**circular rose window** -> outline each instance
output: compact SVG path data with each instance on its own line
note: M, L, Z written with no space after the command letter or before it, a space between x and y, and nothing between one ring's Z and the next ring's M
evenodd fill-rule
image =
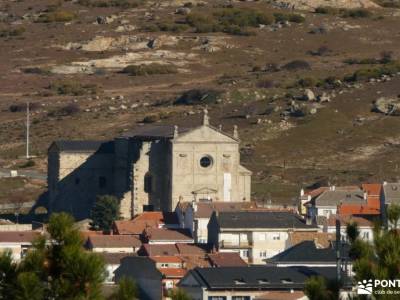
M201 167L206 168L210 167L212 165L212 161L213 162L211 157L209 156L204 156L200 159L200 163Z

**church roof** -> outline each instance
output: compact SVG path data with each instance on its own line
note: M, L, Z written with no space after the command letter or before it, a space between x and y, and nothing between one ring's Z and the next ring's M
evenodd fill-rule
M53 142L49 149L51 149L55 145L59 151L72 152L91 152L96 151L104 153L114 153L114 141L105 141L83 140L59 140L54 142Z
M174 135L174 125L145 125L136 128L131 131L124 133L121 137L129 138L133 138L145 140L168 139L172 139ZM183 128L179 127L179 133L189 132L192 128Z

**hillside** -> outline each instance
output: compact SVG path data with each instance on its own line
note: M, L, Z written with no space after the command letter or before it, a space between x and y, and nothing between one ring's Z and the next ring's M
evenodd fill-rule
M400 9L397 1L351 1L354 5L344 7L341 1L329 1L334 7L321 7L318 1L199 1L81 0L75 1L24 0L0 2L0 79L0 168L18 168L24 164L25 102L31 102L31 141L35 164L29 168L46 171L46 149L54 139L108 139L143 123L162 123L183 125L199 124L202 110L207 104L212 124L231 130L237 123L242 144L242 161L253 173L253 197L257 200L291 204L300 187L321 183L354 184L368 181L397 180L399 176L400 118L396 108L400 99ZM387 114L374 110L373 102L382 97L390 98ZM1 191L11 185L7 181Z

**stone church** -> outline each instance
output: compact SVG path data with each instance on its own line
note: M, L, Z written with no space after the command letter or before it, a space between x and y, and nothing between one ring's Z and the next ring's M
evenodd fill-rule
M192 128L178 128L177 126L165 125L142 126L111 141L57 141L52 143L48 151L48 180L49 208L50 212L65 211L72 213L78 220L88 217L97 195L111 194L117 196L121 202L121 216L128 219L143 212L152 210L173 211L179 201L250 201L251 172L240 165L239 140L236 126L231 135L210 125L207 112L205 109L202 125Z

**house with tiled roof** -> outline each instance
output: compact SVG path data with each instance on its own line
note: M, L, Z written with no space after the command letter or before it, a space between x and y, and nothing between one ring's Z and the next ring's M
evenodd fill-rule
M31 231L4 231L0 232L0 252L7 250L11 250L12 256L15 261L19 261L26 253L32 246L33 241L41 236L42 233L39 231L35 231L29 230Z
M299 297L286 299L306 299L302 293L308 279L312 276L321 276L329 280L336 280L336 267L305 267L301 266L297 267L256 266L246 266L244 267L199 268L191 270L177 285L186 292L193 299L243 299L247 300L254 299L261 299L270 293L281 296L273 300L282 299L296 292ZM342 276L344 284L340 292L342 296L351 290L352 284L346 274L342 272Z
M154 228L146 228L143 233L142 239L145 243L152 244L172 244L183 243L185 244L190 243L194 243L194 239L193 239L189 230L187 229L176 229Z
M292 247L302 242L307 241L312 241L318 246L322 248L324 248L328 247L336 240L336 236L335 233L321 232L302 232L294 231L288 233L287 248Z
M196 243L201 243L206 244L208 237L208 231L207 227L211 216L214 211L234 211L257 208L256 202L213 202L207 201L205 202L179 202L175 210L175 211L179 219L181 226L190 230L193 236Z
M142 244L141 240L137 236L131 235L132 236L126 235L92 235L87 239L86 246L88 249L94 252L122 253L136 253L140 248Z
M318 232L319 228L315 225L309 224L297 214L285 211L239 211L235 212L214 212L210 220L208 227L208 242L219 252L237 252L247 262L255 264L263 264L267 258L271 257L283 251L287 248L287 243L289 232L297 231L302 232Z
M372 242L374 234L374 222L366 218L357 216L349 215L331 215L326 221L324 228L324 232L335 234L336 232L336 220L339 220L341 225L340 229L341 239L347 242L347 234L346 229L348 224L353 223L357 223L360 234L359 237L366 241Z
M211 266L216 267L236 267L247 266L247 263L242 259L238 253L232 252L218 252L216 253L211 253L207 255L208 259L210 262Z

